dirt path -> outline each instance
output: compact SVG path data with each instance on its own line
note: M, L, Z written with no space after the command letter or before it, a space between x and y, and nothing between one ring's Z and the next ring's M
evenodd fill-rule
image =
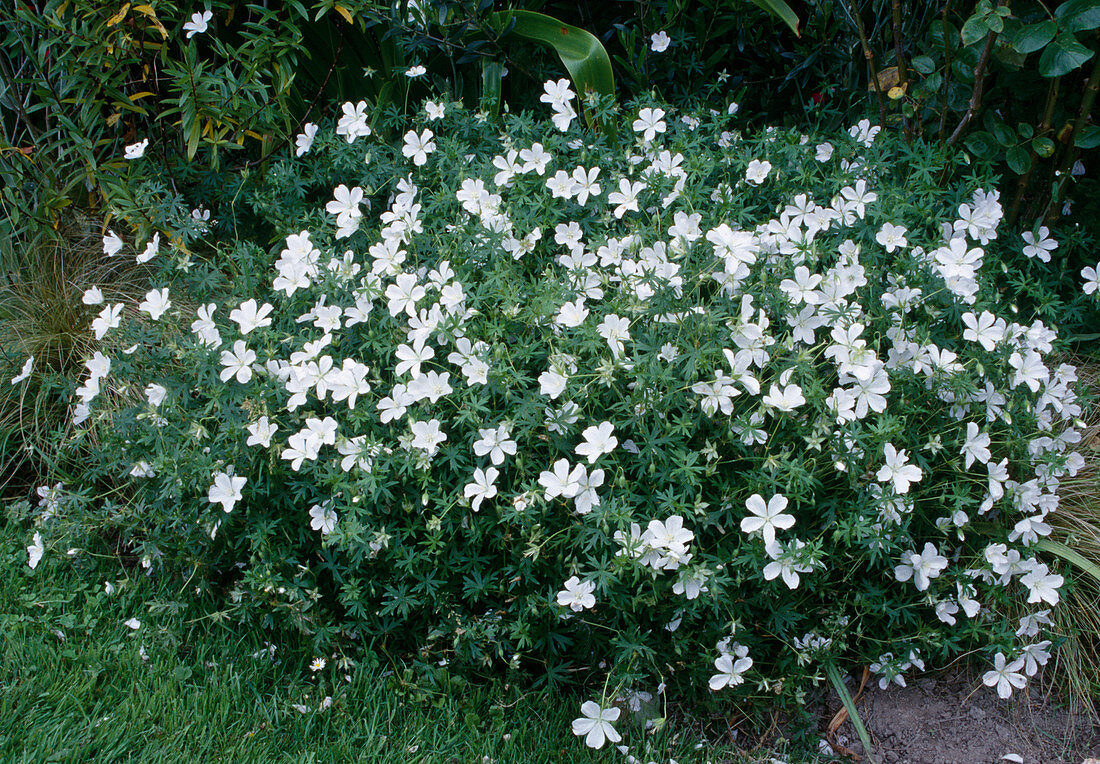
M860 715L871 734L877 764L1002 764L1009 761L1019 764L1079 764L1092 757L1100 757L1100 728L1086 716L1069 712L1054 696L1048 697L1034 681L1026 698L1018 694L1006 702L1001 700L976 677L961 671L911 679L907 688L891 687L884 691L872 686L858 703ZM836 740L855 752L863 753L853 726L846 722L838 729ZM840 706L834 695L832 708Z

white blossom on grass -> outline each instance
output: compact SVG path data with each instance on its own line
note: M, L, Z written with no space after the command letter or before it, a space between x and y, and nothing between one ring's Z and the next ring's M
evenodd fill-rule
M221 504L224 512L228 513L232 511L237 502L243 498L242 490L247 481L246 476L235 476L225 472L215 473L214 482L210 487L208 493L208 499L210 503Z
M581 707L582 717L573 720L572 725L573 734L577 736L584 736L586 745L591 748L598 749L602 748L606 741L617 743L621 741L621 737L611 724L619 719L620 709L612 707L604 708L594 701L585 701Z

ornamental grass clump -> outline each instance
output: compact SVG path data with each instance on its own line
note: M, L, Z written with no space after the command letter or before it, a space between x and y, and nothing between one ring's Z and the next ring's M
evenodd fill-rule
M174 568L225 589L234 612L293 622L327 649L357 639L453 667L508 668L604 688L573 726L593 746L617 740L615 701L664 686L741 703L799 702L831 665L871 664L882 686L969 650L988 656L987 684L1006 697L1047 661L1046 627L1065 580L1036 549L1057 509L1059 483L1078 469L1074 367L1049 362L1057 333L1001 300L994 263L1021 257L1021 242L998 231L1003 211L995 191L953 159L903 145L866 123L827 139L776 129L741 135L725 111L678 115L647 102L619 130L634 137L616 146L562 116L574 95L563 81L546 87L555 118L508 115L500 126L455 104L432 104L410 121L345 105L341 115L310 130L247 198L275 241L240 241L223 246L212 262L185 265L234 272L229 291L199 295L195 313L157 301L158 315L109 327L129 345L96 383L145 392L141 404L122 409L85 394L73 414L105 444L93 476L123 482L129 498L109 520L151 568ZM179 256L161 252L166 279ZM127 241L131 258L146 245Z

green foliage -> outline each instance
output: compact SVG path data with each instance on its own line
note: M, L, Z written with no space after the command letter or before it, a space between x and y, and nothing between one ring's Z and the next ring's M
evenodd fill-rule
M373 116L373 134L348 103L334 125L327 118L304 159L273 159L266 177L240 194L273 236L224 245L208 262L162 254L163 279L185 267L194 289L225 276L225 288L195 294L202 312L176 309L113 329L124 348L96 385L144 395L132 405L86 396L76 440L93 449L84 484L123 486L105 501L91 488L37 521L45 540L91 529L108 534L154 571L177 571L227 598L235 618L292 624L325 653L355 636L461 670L519 672L544 682L595 681L605 700L658 684L768 704L802 702L829 663L871 662L885 683L918 663L976 649L1016 656L1024 645L1010 614L1025 600L1055 604L1061 579L1033 555L1058 475L1076 468L1063 431L1078 413L1071 367L1043 363L1056 335L1003 301L1001 264L1020 264L1019 241L996 233L1003 210L982 179L933 149L881 135L866 121L828 139L775 129L741 136L726 113L677 113L666 105L635 103L620 130L638 141L615 149L578 127L507 115L502 128L447 101L407 121L392 113ZM1052 244L1041 232L1029 246L1046 253ZM567 97L550 82L550 101Z

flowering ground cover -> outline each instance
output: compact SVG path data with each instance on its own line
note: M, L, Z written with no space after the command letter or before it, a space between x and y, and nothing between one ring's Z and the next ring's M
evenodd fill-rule
M294 626L320 655L394 652L462 672L502 674L589 690L567 728L593 749L621 742L627 710L668 694L720 707L796 707L840 665L869 665L881 687L969 651L986 656L985 685L1007 699L1051 657L1047 628L1066 580L1044 548L1061 481L1082 469L1077 422L1082 413L1073 366L1051 361L1058 332L1002 297L1007 264L1047 258L1057 244L1043 228L1020 240L1002 233L998 193L956 157L902 144L865 120L838 136L740 129L733 109L679 114L649 101L632 107L618 144L584 129L567 80L545 87L549 116L508 116L500 128L452 103L427 103L411 122L349 103L307 131L244 200L267 234L227 244L202 263L174 243L105 234L104 254L160 265L160 276L136 306L88 284L97 350L73 399L74 448L87 448L87 483L123 486L107 498L88 488L44 487L27 549L32 569L81 529L110 530L150 573L178 573L227 603L228 619ZM178 305L176 281L213 272L232 274L225 289L192 288Z

